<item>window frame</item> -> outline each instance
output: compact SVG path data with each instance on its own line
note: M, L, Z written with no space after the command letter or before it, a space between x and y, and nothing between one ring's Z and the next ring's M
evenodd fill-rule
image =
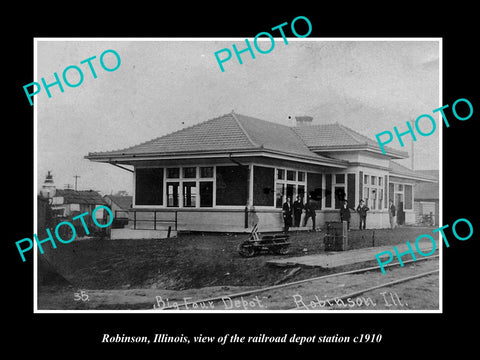
M393 184L393 199L394 203L397 196L397 195L401 195L401 198L404 205L403 206L403 211L406 212L414 212L415 207L414 203L415 199L414 192L414 184L408 183L404 183L390 180L389 183ZM406 208L406 194L405 187L410 185L411 189L411 208L409 209Z
M185 208L196 208L199 195L198 190L199 192L199 185L198 181L183 181L182 184L182 206ZM192 194L190 189L190 199L187 198L187 192L184 190L188 187L193 188L195 189L195 193L193 196L194 201L192 203ZM194 205L192 205L188 206L184 204L189 203Z
M180 175L182 171L180 167L176 166L174 167L164 167L165 171L165 178L168 179L180 179ZM169 174L170 170L174 170L177 169L178 171L178 176L169 176Z
M215 172L215 166L199 166L199 178L202 179L212 179L216 176L214 176ZM202 169L212 169L212 175L210 176L203 176L202 171Z
M386 211L387 209L384 205L384 193L383 189L384 187L383 176L375 175L370 174L372 173L364 173L364 179L370 179L367 184L363 184L363 192L362 196L366 206L368 206L371 210L382 211Z
M198 167L196 166L187 166L185 167L181 167L182 178L185 179L197 179L199 176L198 171ZM194 169L194 176L186 176L186 172L187 168L189 170Z
M166 202L165 193L166 192L165 187L165 181L166 171L164 167L148 166L135 167L133 174L133 186L134 184L132 203L132 207L141 209L142 208L161 208L165 207ZM136 204L137 200L138 200L137 195L137 178L138 170L144 170L147 169L162 169L163 174L162 177L162 204Z
M163 166L159 167L155 166L140 166L135 168L134 175L134 195L136 191L136 179L135 172L139 169L159 168L163 169L163 178L162 182L163 190L163 203L160 205L144 205L136 204L136 200L135 195L132 207L140 209L145 208L180 209L194 209L198 208L207 209L211 209L215 208L216 200L215 194L216 184L216 165L198 166L193 166L189 165L181 166L176 165L174 166ZM200 207L200 182L212 182L212 205ZM195 206L184 206L184 182L194 182L196 190L195 201ZM169 206L168 195L168 184L172 183L178 183L178 206ZM184 168L195 168L195 178L191 177L184 177ZM201 177L201 168L212 168L212 176L208 177ZM170 169L178 169L178 177L168 177L168 175L172 175Z
M299 195L299 187L302 188L303 186L303 193L302 202L306 204L306 195L305 197L307 186L307 174L305 170L299 170L295 168L287 167L274 167L276 176L275 177L274 186L275 192L274 203L273 208L281 209L286 200L287 196L287 189L293 185L293 192L291 200L292 204L296 200L296 196ZM278 196L279 192L277 190L279 185L283 184L283 189L282 198L278 204ZM288 180L288 174L293 172L293 180ZM302 180L299 180L299 173L302 173ZM279 178L278 174L283 174L283 179Z

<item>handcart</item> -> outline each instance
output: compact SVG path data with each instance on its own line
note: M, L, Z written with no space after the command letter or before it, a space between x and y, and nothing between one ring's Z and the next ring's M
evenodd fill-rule
M289 251L290 242L288 242L289 236L288 234L284 234L260 235L258 231L258 224L255 224L252 230L248 239L243 242L238 246L238 250L240 254L245 257L251 257L259 253L266 251L271 251L277 254L287 254Z

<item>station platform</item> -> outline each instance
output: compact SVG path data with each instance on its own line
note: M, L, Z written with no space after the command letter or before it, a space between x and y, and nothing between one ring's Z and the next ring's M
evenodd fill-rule
M267 261L267 265L279 267L317 267L329 269L349 265L371 261L377 261L376 255L385 251L390 251L393 255L392 263L398 261L394 249L395 245L400 254L409 250L406 243L401 244L373 247L343 251L330 251L325 253L285 258L274 259ZM418 242L418 247L421 252L427 254L431 252L433 247L432 242L427 239ZM417 259L424 258L417 250L413 241L411 245ZM403 261L410 260L414 260L409 253L401 257ZM435 240L435 255L439 250L439 241ZM386 261L389 257L388 254L385 254L380 257Z

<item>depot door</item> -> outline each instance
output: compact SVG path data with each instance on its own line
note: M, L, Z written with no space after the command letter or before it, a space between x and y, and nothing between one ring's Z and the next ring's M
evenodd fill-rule
M395 197L395 204L397 211L397 224L399 225L403 225L405 222L405 216L403 198L403 194L396 194Z

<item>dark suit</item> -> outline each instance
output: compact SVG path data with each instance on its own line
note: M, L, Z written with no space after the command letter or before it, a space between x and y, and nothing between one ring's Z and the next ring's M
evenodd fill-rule
M315 230L316 228L316 220L315 205L310 201L308 201L305 205L306 214L305 215L304 226L306 226L306 224L309 218L311 217L312 219L312 229Z
M284 231L287 232L292 224L292 207L290 203L286 202L283 205L282 209L284 222Z
M293 204L294 225L295 227L299 227L301 218L302 210L304 208L303 204L301 200L296 200Z
M351 216L350 211L348 207L343 207L342 205L342 207L340 210L340 219L342 222L345 221L347 222L347 229L349 229L349 225Z
M359 214L360 218L360 229L362 229L362 225L364 230L366 227L366 223L367 211L369 211L369 208L365 205L361 206L359 205L356 210Z

